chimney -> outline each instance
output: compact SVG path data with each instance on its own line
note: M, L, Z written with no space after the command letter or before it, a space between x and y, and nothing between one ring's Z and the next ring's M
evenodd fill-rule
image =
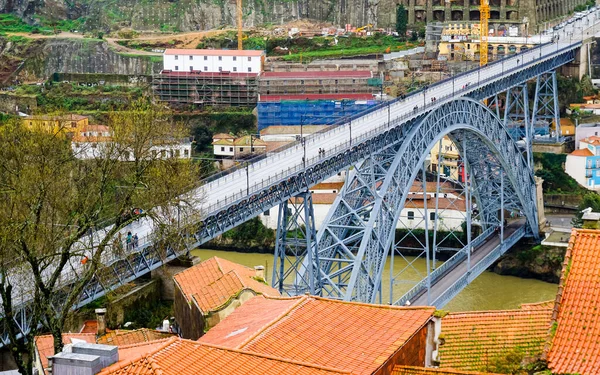
M49 358L52 364L52 375L94 375L101 371L103 367L100 362L100 357L93 355L74 353L61 352Z
M255 277L260 279L263 281L265 281L265 271L264 273L265 267L261 265L254 267L255 271Z
M105 321L106 308L99 308L95 310L97 321L97 335L99 336L103 336L106 332L106 319Z
M71 348L72 352L76 354L90 355L99 357L100 365L104 368L109 366L119 360L118 350L117 346L108 345L100 344L93 344L85 342L83 343L79 342L73 344Z

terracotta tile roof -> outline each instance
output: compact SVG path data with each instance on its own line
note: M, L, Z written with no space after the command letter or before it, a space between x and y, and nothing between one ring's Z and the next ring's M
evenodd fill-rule
M257 293L272 296L279 296L279 292L266 284L255 279L256 274L254 269L237 264L221 258L213 257L195 266L181 272L174 276L175 281L188 301L191 302L193 298L199 306L205 312L218 308L231 297L238 294L243 289L250 289Z
M341 182L323 182L316 185L315 185L309 189L312 191L325 190L335 190L339 191L343 186L344 182L339 181Z
M103 375L186 375L248 375L252 374L271 375L279 374L302 375L321 375L350 374L347 372L254 353L250 353L203 344L192 341L180 339L171 339L159 348L136 359L118 362L106 368L98 374Z
M310 71L288 72L263 72L263 78L283 78L291 80L296 79L310 79L333 78L371 78L373 75L371 71L365 70L367 71Z
M493 375L495 374L484 372L463 371L451 369L429 368L422 367L404 366L396 365L390 375Z
M212 136L212 138L213 140L218 139L235 139L235 136L229 135L231 134L222 133L218 133Z
M46 369L48 366L48 357L53 356L54 354L54 341L52 335L41 335L34 338L35 342L35 346L37 350L43 368ZM64 345L72 343L71 339L76 339L83 340L89 343L96 343L96 335L93 333L62 333L62 340Z
M268 135L294 135L302 133L303 135L312 134L328 127L330 125L302 125L304 126L296 125L272 125L261 130L260 132L261 136Z
M234 139L234 145L239 146L248 146L252 145L254 147L265 147L266 143L262 140L254 136L248 135Z
M66 115L53 116L51 115L29 116L24 117L24 119L29 120L44 120L49 121L47 120L64 121L78 121L83 120L89 118L86 116L75 114L68 114Z
M224 346L232 348L237 348L250 337L253 336L270 322L277 321L283 314L288 312L293 306L303 302L297 298L266 298L262 296L255 296L246 302L243 309L237 308L227 319L227 324L218 324L212 328L198 340L199 342Z
M293 140L288 140L290 141L265 141L266 145L266 152L270 152L275 150L288 144L294 142Z
M263 102L293 101L310 100L333 100L337 101L342 100L374 100L374 97L372 93L345 93L340 93L311 94L287 94L279 95L275 94L269 95L260 94L259 102Z
M440 367L476 371L484 370L500 355L505 355L514 350L522 350L527 358L535 358L542 354L550 325L552 308L544 309L483 311L451 313L442 318L442 329L441 336L445 342L440 347Z
M594 155L589 149L585 148L586 149L580 149L576 150L569 154L569 155L576 156L585 156L585 157Z
M134 344L121 346L118 347L119 358L119 362L128 362L139 358L143 355L157 350L162 347L168 342L172 341L173 336L169 336L171 337L167 338Z
M600 143L600 137L596 136L590 136L580 140L580 142L584 142L593 145L599 145Z
M108 332L97 339L97 344L103 344L119 346L135 344L168 338L173 336L173 334L144 328L133 330L117 330Z
M260 56L265 54L265 51L259 50L229 50L207 49L166 49L164 52L165 55L189 55L212 56Z
M217 140L212 142L212 145L222 145L231 146L234 144L233 141L232 141L228 139L219 139Z
M574 125L573 121L569 118L560 118L560 122L561 126L574 126Z
M554 308L555 302L554 300L548 300L550 301L546 301L535 303L529 303L521 304L520 307L521 310L535 310L542 309L540 310L552 309Z
M230 341L222 337L219 341L226 347L238 347L244 351L285 358L292 360L351 371L354 374L370 374L380 366L429 321L435 309L431 307L401 307L337 301L309 296L297 297L298 302L248 337L245 343L239 344L239 339L232 335ZM239 327L244 325L244 315L256 310L257 306L246 303L237 309L235 314L231 315L218 324L229 327ZM225 335L227 328L219 327ZM263 300L256 300L257 305ZM235 332L230 330L229 336Z
M438 209L443 210L454 210L464 212L466 211L466 203L463 199L458 199L442 198L440 193L440 198L438 198ZM410 201L411 196L408 197L405 203L405 208L408 209L412 208L419 209L423 209L425 206L425 204L422 193L419 200L418 196L417 198L413 197ZM428 208L435 208L436 203L436 199L428 195L427 202Z
M600 314L600 256L600 230L593 230L573 229L564 261L562 275L556 302L557 312L553 317L554 324L552 330L555 331L547 358L549 368L555 373L576 373L584 375L600 374Z
M79 333L92 333L96 334L98 331L98 325L97 320L87 320L86 322L85 320Z

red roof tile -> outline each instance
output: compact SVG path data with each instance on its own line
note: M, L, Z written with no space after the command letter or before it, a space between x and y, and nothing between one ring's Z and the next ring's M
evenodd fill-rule
M397 365L394 368L391 375L495 375L491 373L463 371L451 369L429 368L422 367L404 366Z
M120 361L98 373L102 375L198 375L252 375L256 374L267 375L285 374L296 375L326 375L343 374L347 372L254 353L250 353L203 344L193 341L178 339L172 339L161 347L134 360Z
M580 149L576 150L569 154L569 155L576 156L585 156L585 157L594 155L589 149L585 148L586 149Z
M96 334L98 332L98 328L97 320L86 320L88 321L84 321L84 322L81 329L79 333L92 333Z
M580 142L584 142L592 145L596 145L600 144L600 137L596 136L590 136L580 140Z
M295 298L266 298L262 296L256 296L247 301L244 305L244 309L237 308L227 319L227 324L218 324L212 328L203 336L197 341L215 345L220 345L232 348L237 348L249 338L265 327L269 323L278 320L282 315L286 313L295 305L302 303L302 300Z
M279 292L266 284L255 279L256 274L254 269L237 264L224 259L214 257L179 273L174 276L175 281L188 301L195 300L199 307L205 312L211 311L220 307L233 296L236 295L244 289L249 289L259 294L263 294L273 296L279 296Z
M37 350L42 366L45 370L48 366L48 357L53 356L54 354L54 341L52 335L41 335L34 338L35 342L35 346ZM94 333L62 333L62 340L64 345L72 343L71 339L83 340L89 343L96 343L96 337Z
M372 78L372 71L301 71L299 72L263 72L263 78L274 78L297 79L309 79L332 78Z
M239 344L239 339L234 334L235 330L243 326L247 320L244 316L255 311L262 300L257 300L254 305L244 304L218 325L223 335L228 331L226 327L232 327L229 341L222 336L217 340L227 347L237 347L245 351L286 358L292 360L351 371L354 374L371 374L429 321L434 311L434 307L402 307L345 302L307 296L297 297L299 301L274 319L269 321L247 338L245 343ZM208 338L201 340L207 342Z
M293 94L285 95L260 95L260 102L267 102L295 100L345 100L373 100L374 98L373 94L367 93L333 93L329 94L299 94L291 95Z
M554 308L555 302L554 300L548 300L550 301L546 301L535 303L525 303L520 305L520 309L523 310L535 310L542 309L540 310L552 309Z
M120 346L136 344L173 337L173 334L144 328L140 329L132 330L117 330L108 332L97 339L97 344L102 344Z
M522 351L527 358L536 358L541 356L550 326L552 308L545 309L482 311L454 313L447 314L442 320L442 329L441 336L445 342L440 348L440 367L476 371L486 370L499 357L516 350Z
M593 375L600 374L600 265L600 230L592 230L574 229L572 233L565 257L562 275L556 302L557 311L553 317L554 322L553 327L554 335L548 355L548 366L555 373L576 373L584 375Z
M173 336L169 336L171 337L167 338L134 344L121 346L118 347L119 362L129 362L133 360L139 359L143 355L155 351L163 347L166 343L172 341Z

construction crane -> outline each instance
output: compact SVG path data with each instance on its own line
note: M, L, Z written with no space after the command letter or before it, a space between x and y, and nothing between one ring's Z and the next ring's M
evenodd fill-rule
M488 22L490 14L489 0L480 0L480 66L485 66L488 62L488 41L489 31Z
M243 34L242 29L243 25L242 24L243 20L242 15L242 0L236 0L237 16L237 34L238 50L243 50Z

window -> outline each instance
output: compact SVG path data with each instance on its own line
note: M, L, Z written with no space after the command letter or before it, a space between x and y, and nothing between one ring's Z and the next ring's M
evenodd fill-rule
M336 78L335 82L336 86L338 84L338 80Z
M221 151L224 152L225 151L225 147L221 147Z
M177 65L176 67L175 65L175 69L177 72L179 67Z
M252 72L252 68L250 67L248 67L248 72Z
M243 152L244 150L244 149L242 146L240 149L240 152Z
M255 152L255 148L253 146L251 149L252 154L253 153Z
M175 58L173 59L178 60L178 55L175 55Z
M408 210L407 215L408 220L414 220L414 211L409 211Z
M190 71L193 71L193 66L190 66Z
M433 221L434 219L435 221L435 212L430 212L429 219Z
M207 71L208 69L208 67L206 66L204 66L204 71Z
M237 67L233 67L233 72L237 72Z
M263 214L265 216L270 216L270 210L266 210Z
M600 159L597 159L596 162L596 168L600 168Z
M218 59L220 61L222 61L222 56L219 56Z
M596 177L600 177L600 171L596 171Z
M250 61L248 62L252 61L251 58L252 57L248 57L247 61Z
M184 157L187 158L189 157L189 151L188 149L184 149Z
M220 72L222 72L222 67L219 67L218 70Z
M192 61L193 61L193 56L189 56L189 60Z
M592 160L588 159L587 162L587 168L591 168L592 166Z
M233 61L237 61L237 57L235 56L233 56Z
M301 80L300 83L302 85L304 85L304 80Z
M233 152L233 147L230 147L229 150L229 152Z
M181 150L177 149L176 152L176 157L179 158L180 158L181 154Z
M204 60L207 61L208 60L208 56L204 56Z

